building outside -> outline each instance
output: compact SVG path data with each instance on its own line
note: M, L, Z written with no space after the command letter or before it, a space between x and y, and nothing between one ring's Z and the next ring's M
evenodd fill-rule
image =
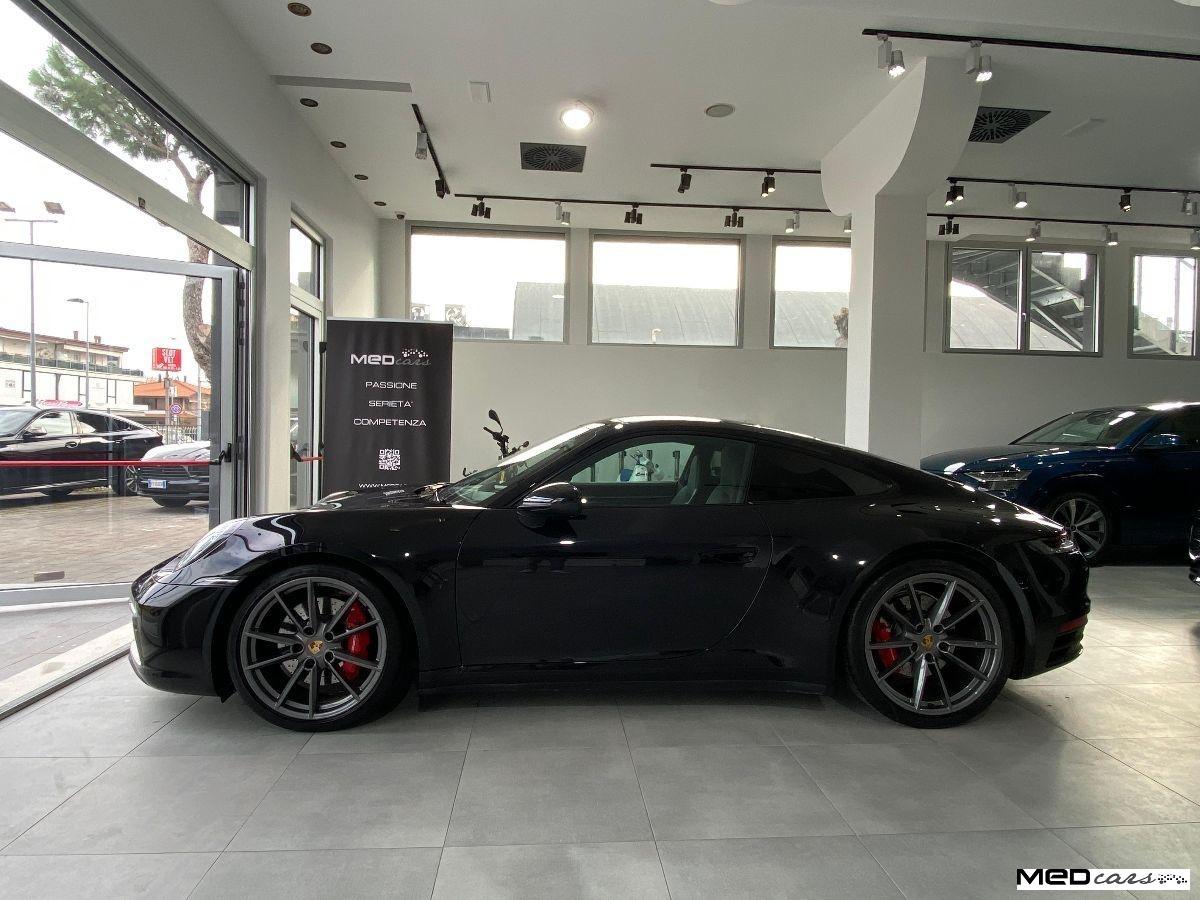
M145 378L144 370L124 367L123 362L129 348L105 343L97 335L88 343L75 332L70 338L38 333L36 340L37 402L61 402L128 413L138 409L133 388ZM28 331L0 328L0 404L14 405L31 402L29 349L31 336ZM86 386L90 380L91 397L86 396Z
M197 440L202 432L211 404L211 386L198 385L181 378L168 378L161 376L155 379L144 381L134 386L133 392L139 411L131 414L130 418L163 432L165 442L172 443ZM173 407L178 407L179 412L172 412Z

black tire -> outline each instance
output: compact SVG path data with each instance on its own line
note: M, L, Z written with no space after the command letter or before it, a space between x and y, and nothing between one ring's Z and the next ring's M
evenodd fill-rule
M186 506L190 500L183 498L167 498L153 497L155 503L164 508L181 508Z
M989 582L975 571L950 560L930 559L908 562L886 572L873 581L851 607L842 650L845 675L856 696L889 718L906 725L925 728L951 727L970 720L985 710L1005 686L1014 659L1012 623L1007 606ZM875 628L892 629L893 615L880 615L880 604L888 602L895 611L907 616L913 605L901 605L915 593L923 607L921 636L913 636L907 647L873 651L868 645L893 640L893 635L881 635ZM937 578L957 585L943 620L954 628L967 629L960 634L931 629L938 598L927 591ZM967 640L977 633L976 643L993 642L994 649L945 648L946 639ZM902 703L899 695L910 691L921 698L916 705ZM978 600L984 604L957 622L953 621ZM945 699L932 700L922 709L927 692L940 692ZM903 626L896 625L895 643L910 641L910 636L899 634ZM967 666L988 677L983 681L965 673ZM891 670L896 673L882 681L887 690L876 679ZM919 666L925 669L919 690L917 677ZM915 626L917 616L912 614L908 625Z
M1066 527L1090 564L1095 565L1104 561L1111 551L1114 544L1118 525L1116 517L1107 503L1095 495L1084 492L1069 492L1054 496L1044 504L1045 514ZM1080 520L1086 518L1086 514L1077 515L1077 511L1092 508L1102 517L1100 522L1103 532L1098 548L1092 544L1098 540L1098 534L1086 524L1072 523L1073 516Z
M394 708L406 694L411 680L413 647L392 600L378 585L346 569L324 565L304 565L275 573L259 584L242 600L226 638L226 656L232 682L239 695L256 714L276 725L295 731L322 732L344 729L369 722ZM383 656L377 672L362 670L364 695L339 711L316 718L306 718L288 702L283 702L284 712L265 700L264 682L277 675L276 684L290 674L294 676L301 663L313 666L305 671L324 671L328 676L319 678L317 691L337 688L331 669L345 665L309 654L314 642L302 644L298 663L289 671L286 660L275 665L259 666L251 677L242 649L256 639L245 634L252 615L256 617L248 631L262 631L258 612L273 595L291 597L288 586L307 579L330 581L349 587L377 619L382 634ZM276 694L283 694L284 700L301 701L312 679L304 676L289 692L278 688ZM326 598L328 613L336 618L332 601ZM265 654L290 650L286 646L265 650ZM330 640L327 647L346 646ZM297 635L304 642L315 635ZM323 615L318 598L318 623ZM294 614L304 620L303 609Z
M124 466L110 468L109 485L110 489L115 496L133 496L137 494L137 472L134 466Z

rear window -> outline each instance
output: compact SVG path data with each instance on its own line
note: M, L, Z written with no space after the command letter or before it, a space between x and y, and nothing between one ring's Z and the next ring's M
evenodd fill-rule
M756 449L748 495L749 503L784 503L806 500L868 495L883 492L891 486L888 482L858 470L839 464L819 455L759 444Z

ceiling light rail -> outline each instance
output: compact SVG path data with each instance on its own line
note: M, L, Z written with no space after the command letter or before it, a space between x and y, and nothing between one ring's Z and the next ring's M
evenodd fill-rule
M423 152L433 161L436 171L435 192L439 200L449 195L456 196L451 189L434 145L433 141L418 104L412 103L411 107L418 126L417 149L417 159L424 159Z
M1184 52L1042 40L914 31L904 31L882 28L867 28L862 31L862 35L876 38L881 41L889 38L966 44L971 45L978 43L990 46L1007 46L1037 49L1113 55L1182 61L1200 62L1200 54Z

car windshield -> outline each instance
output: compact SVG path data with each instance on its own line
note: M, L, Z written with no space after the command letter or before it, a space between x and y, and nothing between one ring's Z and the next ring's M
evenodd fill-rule
M10 435L15 434L24 428L24 427L32 417L33 413L28 410L13 410L0 410L0 435Z
M1149 419L1156 415L1153 411L1115 407L1072 413L1055 420L1014 441L1019 444L1062 444L1100 446L1113 446L1121 443Z
M592 423L572 430L510 456L497 465L477 472L439 491L443 498L452 502L481 503L503 490L518 476L531 468L552 458L566 453L581 445L594 430L603 427L601 423Z

